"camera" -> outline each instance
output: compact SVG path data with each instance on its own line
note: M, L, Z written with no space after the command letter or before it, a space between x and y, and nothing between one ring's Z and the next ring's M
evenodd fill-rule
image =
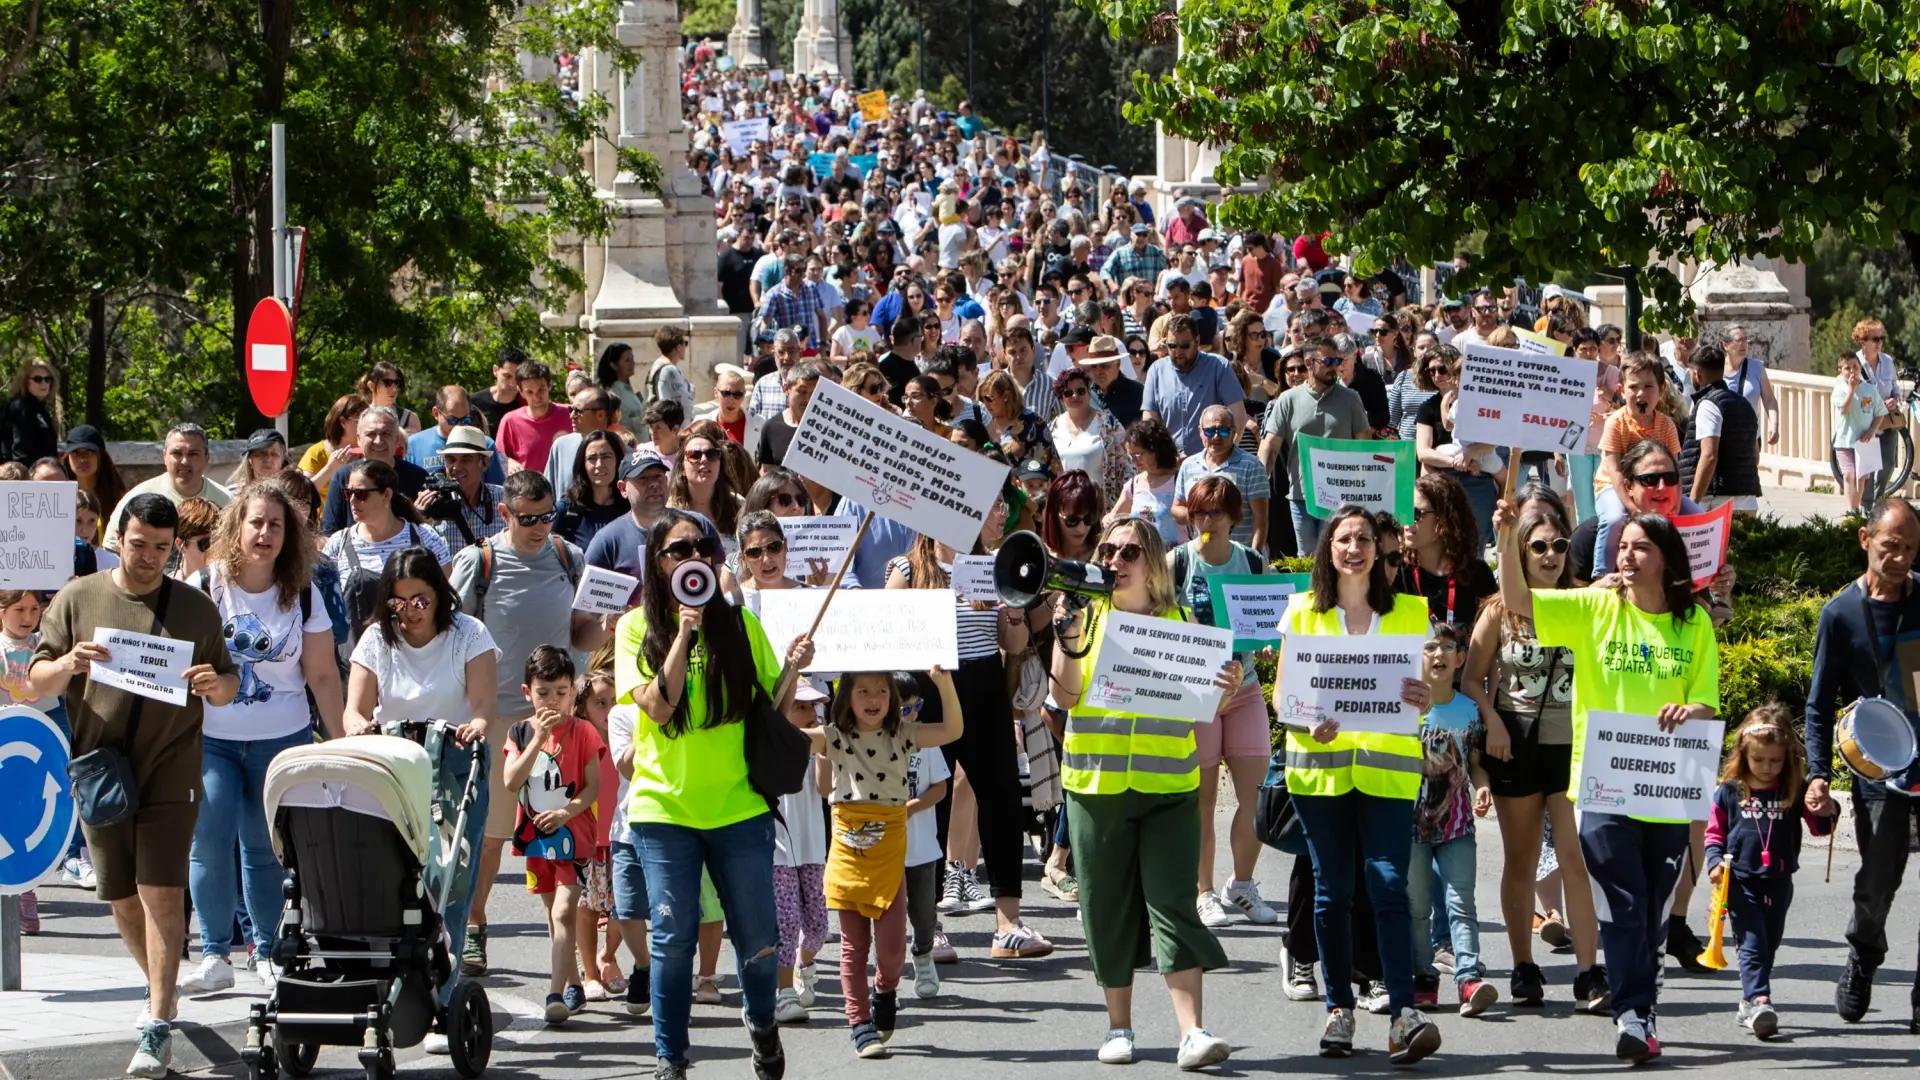
M424 484L424 489L433 493L433 497L426 506L426 514L436 520L460 520L461 514L462 494L458 483L439 471L428 475Z

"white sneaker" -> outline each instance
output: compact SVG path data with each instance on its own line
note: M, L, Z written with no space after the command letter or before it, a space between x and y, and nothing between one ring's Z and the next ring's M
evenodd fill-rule
M1230 1047L1225 1041L1212 1035L1205 1028L1196 1028L1186 1033L1181 1042L1177 1056L1177 1064L1180 1069L1190 1071L1205 1068L1226 1060L1230 1055Z
M1387 1015L1390 1010L1390 997L1384 982L1376 980L1368 984L1366 996L1359 1002L1361 1008L1375 1015Z
M445 1056L450 1054L450 1043L447 1035L439 1032L429 1032L425 1037L422 1044L423 1052L429 1055Z
M170 1025L162 1021L150 1021L142 1027L138 1046L126 1069L126 1075L151 1080L163 1080L169 1073L171 1060Z
M1420 1011L1409 1007L1402 1009L1400 1015L1393 1020L1389 1032L1389 1058L1391 1064L1397 1066L1410 1065L1430 1055L1440 1047L1442 1040L1438 1028Z
M1328 1011L1322 1037L1320 1041L1320 1053L1322 1057L1343 1058L1351 1056L1355 1024L1353 1010L1336 1007Z
M1205 926L1215 928L1231 926L1232 920L1220 898L1213 890L1200 893L1196 900L1196 908L1199 918Z
M269 995L273 994L277 988L278 970L271 960L265 957L256 957L252 966L254 975Z
M941 981L936 964L931 954L912 958L914 986L916 996L922 999L932 999L940 993Z
M1616 1057L1637 1064L1647 1060L1654 1055L1652 1051L1654 1037L1648 1024L1640 1018L1635 1010L1625 1010L1616 1017Z
M778 1024L795 1024L808 1022L810 1016L808 1009L800 1000L796 991L790 988L782 988L777 991L774 1018Z
M1279 916L1261 897L1256 881L1229 881L1224 894L1225 902L1237 909L1255 924L1270 925L1278 922Z
M810 1009L815 1004L816 998L815 984L817 977L816 967L811 963L794 968L794 988L799 1006Z
M1134 1035L1132 1029L1111 1029L1097 1054L1097 1058L1102 1064L1131 1064L1134 1060Z
M232 988L235 984L234 971L227 957L206 956L195 971L181 980L179 987L181 994L190 996L205 994Z
M84 889L90 890L95 889L97 882L95 871L88 856L85 854L64 860L61 877L63 882Z

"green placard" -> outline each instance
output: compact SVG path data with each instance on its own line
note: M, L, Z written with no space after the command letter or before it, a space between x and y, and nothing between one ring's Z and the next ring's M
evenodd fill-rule
M1413 492L1416 473L1415 444L1404 440L1340 440L1301 435L1296 438L1301 459L1300 470L1306 507L1311 516L1327 520L1341 504L1356 503L1371 511L1391 511L1402 524L1411 523L1413 515Z
M1290 594L1308 590L1310 575L1305 573L1283 573L1279 574L1209 575L1207 581L1213 604L1213 625L1233 631L1233 646L1236 651L1253 650L1280 644L1283 635L1279 629Z

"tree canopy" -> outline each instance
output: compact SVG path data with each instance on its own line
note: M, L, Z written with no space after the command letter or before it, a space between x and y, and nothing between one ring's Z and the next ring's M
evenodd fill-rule
M1401 254L1417 265L1446 258L1467 233L1486 234L1468 280L1482 282L1683 259L1721 264L1741 255L1804 260L1829 226L1870 247L1920 245L1920 201L1914 140L1920 109L1920 5L1885 5L1868 0L1368 0L1184 0L1176 13L1160 0L1080 0L1103 13L1116 36L1152 41L1181 37L1178 59L1169 74L1136 76L1140 100L1127 115L1224 148L1218 178L1224 184L1266 184L1262 192L1231 197L1220 213L1227 224L1290 233L1326 231L1368 271ZM1680 281L1654 264L1642 282L1664 305L1680 304Z
M604 100L573 100L551 79L530 77L521 57L552 57L612 45L617 2L589 0L554 6L499 0L390 0L296 4L291 0L0 0L0 356L47 356L71 383L105 379L113 435L144 436L186 415L244 428L258 421L241 388L239 355L247 312L271 288L269 126L287 123L289 221L308 228L305 285L298 326L303 372L293 420L311 433L328 404L374 360L391 359L414 377L416 406L422 386L485 372L491 347L506 340L554 356L565 344L541 333L537 314L552 291L577 287L577 276L547 254L556 233L599 234L608 220L578 153L583 142L603 137ZM106 294L114 362L106 373L84 371L86 304L96 286ZM651 177L651 163L629 154L629 164Z

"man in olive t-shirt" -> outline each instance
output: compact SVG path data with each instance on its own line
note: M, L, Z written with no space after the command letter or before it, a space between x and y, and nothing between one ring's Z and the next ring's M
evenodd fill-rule
M148 493L131 497L114 524L121 564L112 570L73 580L56 595L42 618L42 637L28 675L39 696L62 696L73 729L72 752L76 758L103 746L119 746L132 764L139 807L131 820L103 828L84 827L96 872L98 898L111 904L119 935L149 980L149 1016L128 1075L163 1076L170 1057L168 1020L175 1014L176 981L185 933L185 893L192 839L201 797L203 705L228 705L237 694L240 677L223 639L221 613L206 595L163 574L178 521L177 508L163 495ZM184 673L188 698L181 706L91 682L91 665L114 659L94 638L114 628L192 643L191 663Z

